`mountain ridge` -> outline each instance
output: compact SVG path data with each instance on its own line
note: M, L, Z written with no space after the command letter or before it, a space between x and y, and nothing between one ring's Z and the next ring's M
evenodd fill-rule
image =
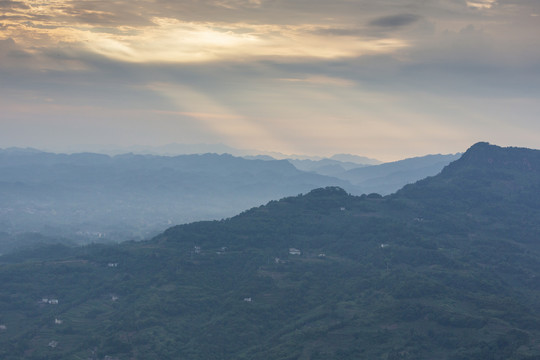
M220 221L203 221L172 227L151 240L125 243L115 246L95 245L74 249L67 256L64 248L0 257L0 279L3 285L0 307L4 309L0 321L6 327L0 341L0 357L7 359L97 357L214 360L263 360L445 359L537 360L540 356L540 225L540 198L533 195L540 178L522 165L525 158L535 170L540 162L535 151L501 149L474 145L464 160L452 163L439 174L406 186L397 193L383 197L377 194L353 196L338 186L319 188L302 195L275 200ZM511 191L499 193L510 182L519 185ZM43 298L59 300L57 305L43 304ZM488 162L496 154L501 161ZM51 349L51 340L59 345ZM531 203L521 202L528 196Z
M17 234L37 232L46 237L66 237L80 243L96 241L119 241L148 238L166 229L169 225L195 221L230 217L247 208L263 204L273 199L307 192L317 187L340 186L355 194L377 192L380 188L358 186L331 174L362 165L327 159L323 161L299 160L295 163L319 167L318 171L303 171L292 165L291 160L259 159L248 160L228 154L198 154L171 156L145 155L129 153L114 156L92 153L57 154L31 149L10 148L0 152L0 225L9 236L0 238L0 253L13 249L14 242L24 239ZM395 191L406 183L423 177L425 173L410 169L408 177L394 176L389 192ZM380 176L375 181L377 185L385 183ZM433 175L436 168L427 172Z

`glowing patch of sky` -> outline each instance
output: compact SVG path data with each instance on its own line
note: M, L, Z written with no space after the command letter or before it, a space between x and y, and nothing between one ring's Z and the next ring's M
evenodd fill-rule
M474 8L483 9L489 9L494 6L497 2L496 0L477 0L475 1L467 1L467 5Z
M349 57L380 53L389 53L406 46L406 41L395 38L376 39L349 37L335 39L331 42L326 41L325 37L316 35L317 25L288 26L233 24L235 25L200 23L188 23L169 18L152 18L153 26L123 28L121 32L102 32L86 25L64 26L61 22L54 28L42 28L23 25L4 33L17 41L38 47L48 42L59 43L73 43L92 52L122 61L137 62L189 62L274 56L283 57L301 57L330 58Z

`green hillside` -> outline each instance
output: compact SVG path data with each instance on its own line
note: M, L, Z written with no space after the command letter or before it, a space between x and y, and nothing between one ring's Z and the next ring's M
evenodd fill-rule
M313 190L307 194L271 202L227 220L175 226L150 241L125 243L118 246L93 245L78 249L57 245L0 257L0 359L143 359L230 360L403 359L540 359L540 150L501 148L480 142L434 177L409 185L391 196L367 195L355 197L336 187Z

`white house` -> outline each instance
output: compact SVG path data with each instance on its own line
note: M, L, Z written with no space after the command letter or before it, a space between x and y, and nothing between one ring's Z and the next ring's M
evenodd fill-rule
M292 255L301 255L301 251L299 249L293 248L289 248L289 254Z

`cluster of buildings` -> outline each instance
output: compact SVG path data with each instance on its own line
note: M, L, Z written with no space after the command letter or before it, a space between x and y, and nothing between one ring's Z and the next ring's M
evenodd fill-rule
M54 298L42 298L41 303L48 304L56 305L59 304L59 300Z

